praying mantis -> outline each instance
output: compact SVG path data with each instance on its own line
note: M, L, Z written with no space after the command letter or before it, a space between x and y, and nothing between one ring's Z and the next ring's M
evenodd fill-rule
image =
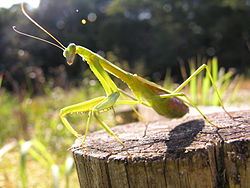
M57 47L63 51L63 56L66 58L68 66L74 63L75 56L78 55L88 64L91 70L100 82L105 91L106 95L66 107L60 110L59 116L62 122L69 131L78 138L82 136L71 125L67 119L67 115L73 113L78 113L85 112L89 114L86 123L85 134L82 143L84 143L88 133L88 129L92 118L95 118L106 132L112 136L125 148L124 144L120 139L99 116L99 113L113 108L115 104L120 104L137 105L141 104L152 108L159 114L168 118L180 118L189 112L189 105L193 106L209 124L217 128L226 128L213 124L200 110L185 93L180 91L195 77L204 70L206 71L211 81L213 87L219 99L220 104L222 108L229 117L233 118L226 110L223 104L222 99L209 70L208 66L205 64L202 65L188 78L173 91L168 90L155 83L147 80L135 74L133 74L123 70L96 53L84 47L71 43L66 47L57 39L28 15L24 8L22 3L21 8L24 15L39 28L52 38L56 43L51 42L41 38L19 31L13 25L13 28L17 33L48 43ZM129 94L117 87L117 86L108 74L111 74L126 83L132 94ZM130 99L121 99L121 95L125 96Z

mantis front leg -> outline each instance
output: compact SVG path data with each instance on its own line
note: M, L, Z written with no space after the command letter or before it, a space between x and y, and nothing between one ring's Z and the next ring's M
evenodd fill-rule
M116 103L118 98L120 94L119 92L113 92L112 94L106 97L100 97L84 102L73 105L63 108L60 112L60 117L63 123L70 132L78 138L81 136L75 129L71 126L66 117L67 114L76 113L88 112L88 117L86 125L85 133L84 138L82 142L84 143L86 139L90 122L92 118L93 117L97 118L96 119L100 124L106 131L106 132L112 136L124 147L125 147L121 140L119 138L109 127L106 123L102 121L98 115L99 112L112 108L115 103Z
M100 97L87 101L72 105L64 108L60 110L60 112L59 116L61 120L65 126L73 135L77 137L77 138L81 136L81 134L80 134L71 126L66 117L66 115L73 113L80 113L87 112L91 112L94 107L95 106L101 102L106 98L104 97ZM88 119L87 124L89 120L90 122L90 117L88 117ZM86 128L88 128L87 125ZM86 131L85 132L86 134Z

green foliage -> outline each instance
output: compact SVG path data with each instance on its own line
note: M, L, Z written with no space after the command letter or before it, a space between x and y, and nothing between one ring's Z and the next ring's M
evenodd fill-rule
M44 145L39 141L35 139L28 141L21 140L19 141L20 145L20 155L21 153L19 172L20 174L21 184L23 188L29 187L28 184L28 180L27 171L29 170L27 164L27 160L28 154L36 161L40 163L43 167L48 169L48 171L51 170L52 178L52 184L54 188L56 188L60 187L60 185L59 176L64 174L65 175L66 187L69 187L70 183L69 182L69 176L71 175L73 167L73 161L72 157L67 157L65 161L66 165L65 166L61 165L62 167L61 171L58 170L60 170L58 165L57 165L53 159L53 157L50 152L48 152L45 145Z
M218 90L222 97L224 102L232 102L235 98L235 96L239 89L240 80L241 80L239 76L235 74L236 73L232 70L227 71L226 73L224 68L219 68L218 63L218 59L215 57L211 59L206 60L198 57L197 59L193 58L189 60L188 65L189 65L190 75L203 63L207 64L211 73L211 75L215 83ZM200 73L197 77L193 78L190 82L189 87L189 93L193 101L197 105L207 105L220 106L219 99L217 94L213 88L208 74ZM184 81L186 79L186 75L188 75L187 71L182 63L181 68L185 73L183 77Z
M20 162L20 169L19 167L20 174L21 184L23 188L24 188L28 187L28 183L26 171L27 171L26 164L27 152L31 146L31 142L26 142L22 144L21 147L20 151L21 155Z
M8 180L15 174L17 175L14 182L11 183L15 188L19 180L21 187L29 187L29 185L34 184L33 179L36 179L37 173L40 173L42 178L48 179L48 184L54 187L70 187L78 186L78 182L76 178L76 173L72 174L73 170L73 159L69 156L67 150L72 144L75 138L73 135L66 130L60 121L58 115L60 109L66 106L86 100L91 97L99 96L103 94L100 85L95 80L84 79L83 84L86 82L91 83L88 89L82 87L77 89L72 89L68 92L66 92L59 87L49 91L47 96L38 96L31 98L27 97L23 98L18 98L22 96L15 96L2 88L0 91L0 102L2 106L0 109L0 119L2 120L0 124L0 161L5 161L4 163L0 163L0 178L7 177ZM83 134L86 116L84 115L75 115L70 120L76 129ZM20 164L12 165L8 158L16 152L18 156L12 162L16 161ZM90 132L98 129L93 121L93 124L90 128ZM43 181L42 183L36 180L35 184L39 186L43 185ZM20 143L20 148L18 148L16 142ZM12 140L16 140L17 141L9 142ZM75 182L71 180L75 178Z

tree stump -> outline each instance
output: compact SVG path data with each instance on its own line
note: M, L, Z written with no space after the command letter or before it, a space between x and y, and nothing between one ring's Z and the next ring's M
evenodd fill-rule
M235 121L231 119L224 113L217 113L208 115L208 118L217 125L224 126L231 126L224 129L217 129L204 121L200 116L183 118L174 120L161 120L148 123L148 127L145 133L145 123L141 122L118 126L112 129L119 137L123 142L127 148L125 149L112 137L102 130L88 135L85 146L81 146L81 142L77 139L71 150L73 153L77 170L80 186L85 188L143 188L147 187L160 188L168 187L173 188L192 188L237 187L246 188L250 186L250 111L231 112L233 116L238 117Z

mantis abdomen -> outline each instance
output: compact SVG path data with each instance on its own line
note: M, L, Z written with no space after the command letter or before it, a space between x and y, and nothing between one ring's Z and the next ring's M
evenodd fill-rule
M158 114L168 118L179 118L183 116L187 113L189 112L189 108L181 99L171 95L167 90L163 89L159 86L154 83L147 80L139 76L134 74L135 75L131 75L129 81L127 81L127 83L130 88L136 96L137 98L146 100L147 102ZM162 97L162 95L169 95L169 97Z

